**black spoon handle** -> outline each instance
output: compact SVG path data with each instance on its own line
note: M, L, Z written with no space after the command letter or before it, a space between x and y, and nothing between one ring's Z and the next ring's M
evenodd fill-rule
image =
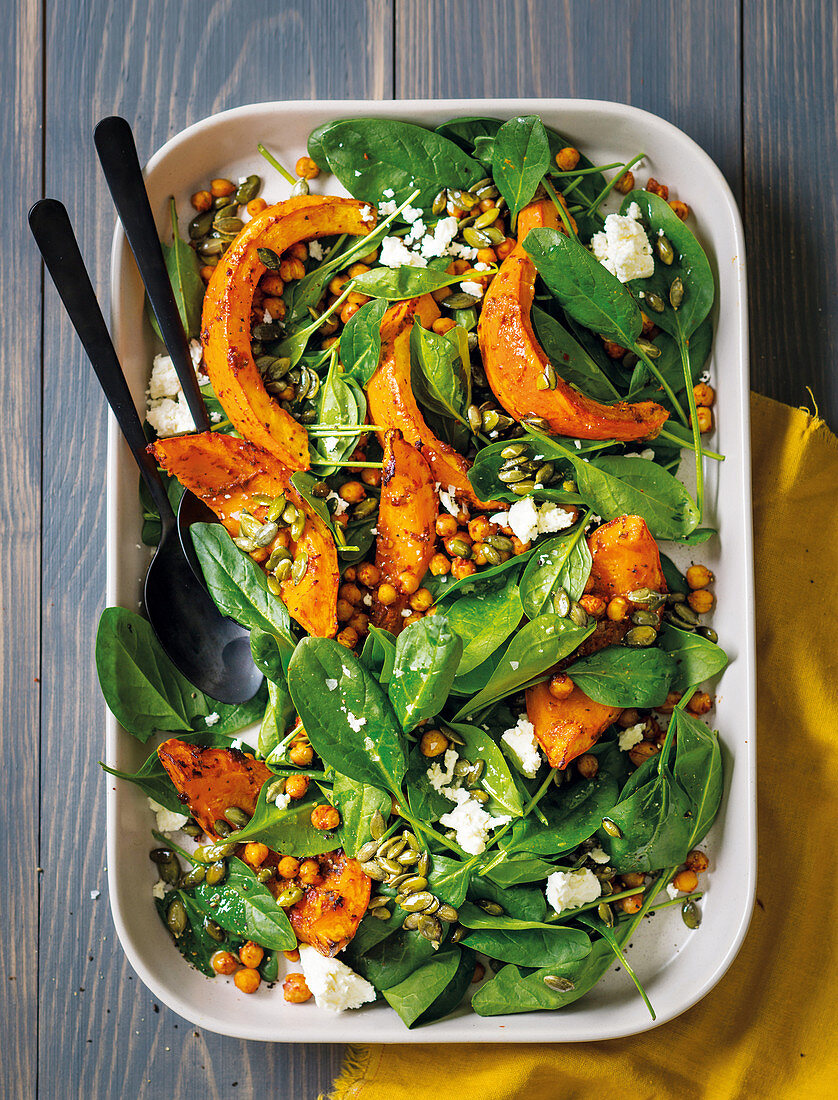
M174 516L154 458L146 450L148 442L99 306L65 207L56 199L42 199L31 207L28 218L31 230L61 299L91 363L121 430L139 467L164 526L174 523Z
M209 418L195 375L187 339L166 268L157 230L151 209L131 128L126 120L118 116L110 116L100 121L94 131L94 142L119 217L134 255L165 344L173 363L197 431L207 431L211 428Z

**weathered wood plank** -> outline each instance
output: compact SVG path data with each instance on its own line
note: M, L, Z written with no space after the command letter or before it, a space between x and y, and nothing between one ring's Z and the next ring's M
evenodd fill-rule
M838 69L838 39L835 28L835 5L814 0L744 0L744 214L751 261L749 266L752 366L756 389L794 405L812 405L804 387L810 386L822 413L835 429L838 425L838 378L834 367L838 356L838 305L834 291L838 275L838 256L834 244L834 227L838 218L838 195L833 185L838 159L838 128L835 115L835 74Z
M49 686L43 709L43 858L45 868L41 925L41 1002L40 1095L50 1097L81 1096L171 1097L292 1096L305 1100L328 1088L339 1064L340 1048L258 1045L202 1033L159 1006L131 972L116 941L106 898L104 778L96 763L102 756L103 707L93 668L93 638L105 591L105 404L51 287L46 294L45 339L46 385L52 411L44 441L45 498L50 502L45 521L44 677ZM389 97L392 93L390 0L293 0L245 5L153 0L87 0L74 6L72 20L61 5L49 5L47 20L46 190L67 204L102 300L106 301L113 212L92 148L92 127L101 116L118 111L133 124L141 155L147 155L180 128L216 110L252 101L314 97ZM17 545L38 527L37 510L20 508L29 486L22 483L20 447L37 446L37 431L23 421L4 437L15 447L3 469L15 480L3 497L10 521L3 526ZM13 661L4 665L15 677L14 692L33 696L32 708L20 708L15 732L37 728L32 676ZM10 267L5 276L27 316L26 300L37 302L37 290ZM36 358L17 346L15 367ZM13 576L9 585L25 593L24 576ZM9 134L7 164L15 163L13 135ZM37 578L35 542L28 575ZM37 387L28 386L29 401L37 409ZM15 1064L4 1057L2 1073Z
M396 97L577 97L623 101L661 115L686 131L717 160L737 193L740 180L740 85L739 6L724 0L702 0L689 4L673 4L668 0L602 0L593 6L588 0L499 0L489 3L448 3L444 0L398 0L396 23Z
M0 438L0 759L0 803L13 809L12 828L5 828L0 837L0 865L4 889L2 906L4 927L14 932L4 936L4 949L0 958L0 1018L3 1022L3 1055L0 1059L0 1096L34 1096L37 1082L38 926L38 799L39 779L38 734L40 695L40 638L41 398L40 269L26 223L27 206L41 195L42 62L39 2L10 8L0 50L0 67L4 74L4 93L0 113L0 151L11 208L6 228L6 259L0 268L0 402L5 426Z

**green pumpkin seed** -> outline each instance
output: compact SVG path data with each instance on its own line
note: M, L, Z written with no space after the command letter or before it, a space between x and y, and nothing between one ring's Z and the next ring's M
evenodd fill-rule
M278 546L271 554L267 560L265 567L268 572L273 572L281 562L292 560L290 552L283 546Z
M212 228L215 213L212 209L198 214L190 221L188 228L188 233L191 240L199 240L206 236Z
M290 908L303 898L305 893L304 890L296 886L288 886L281 892L277 898L277 904L283 908Z
M382 857L379 853L376 859L377 864L390 875L397 875L403 872L404 868L393 858Z
M306 574L308 566L308 555L303 551L294 562L290 572L291 579L295 585L298 585Z
M299 514L296 520L290 525L290 535L293 542L297 542L301 537L305 528L306 522L306 518L303 514ZM304 567L302 570L301 576L306 572ZM302 557L306 555L301 555Z
M310 194L310 187L308 181L303 178L299 178L292 187L291 192L292 197L306 196Z
M277 523L268 521L259 530L258 534L254 538L257 548L267 548L277 535L279 529Z
M490 432L494 431L499 426L500 414L494 409L490 408L482 411L482 427L485 431Z
M282 521L286 524L291 524L297 519L299 514L298 510L294 504L288 501L283 509L281 516Z
M569 615L571 608L571 601L566 591L560 587L553 594L552 600L554 612L560 617L565 618Z
M369 497L358 503L353 510L353 518L358 519L368 517L378 509L378 502L375 497Z
M159 864L158 871L161 879L166 883L172 885L177 884L181 877L181 870L180 863L174 855L171 860Z
M219 943L224 942L226 935L224 931L215 921L210 918L205 918L203 924L205 932L214 940Z
M491 177L487 179L480 181L471 188L472 192L482 201L488 199L498 198L499 192L492 182Z
M230 806L225 811L225 816L230 823L236 828L242 828L248 824L250 820L250 815L240 808L236 806Z
M626 595L631 602L652 607L659 607L665 598L660 592L653 591L648 588L640 588L640 589L629 591Z
M476 905L489 915L494 916L499 916L504 915L505 911L502 906L489 899L478 899Z
M487 563L493 566L497 566L502 564L503 559L500 553L489 545L484 544L483 549L483 555Z
M276 873L274 867L262 867L256 873L256 877L259 882L264 885L271 881L274 878Z
M180 935L185 931L188 921L186 910L182 902L179 898L174 898L168 908L166 914L166 924L170 932L176 937Z
M472 555L472 550L470 545L460 538L454 538L446 545L449 553L459 558L469 560Z
M456 292L442 299L441 303L446 309L451 310L467 309L475 305L480 301L479 297L463 292Z
M475 219L474 228L476 231L483 230L489 227L495 222L501 213L496 207L492 207L483 212Z
M458 920L459 916L458 910L449 904L443 903L437 911L436 915L439 920L449 924L454 923Z
M233 193L227 195L214 197L212 202L213 208L217 210L227 206L236 206L235 194Z
M477 205L480 200L477 195L470 191L449 189L448 193L451 201L458 207L465 210L471 210Z
M476 405L472 404L467 408L467 418L471 429L474 433L480 431L483 426L483 417Z
M488 802L490 796L483 789L476 788L471 791L471 797L476 801L482 804Z
M485 544L502 553L512 553L514 549L514 545L511 540L506 536L498 534L486 536Z
M253 339L263 344L272 342L280 338L282 331L281 325L265 322L254 325L251 331L251 335Z
M426 890L428 886L428 881L426 877L418 874L410 874L399 878L404 879L398 884L402 892L409 895L418 892Z
M182 880L182 886L186 888L191 888L198 885L204 880L206 873L206 867L199 865L194 867L188 872L184 876Z
M232 241L244 227L243 221L236 217L225 217L226 211L221 211L215 218L213 224L213 228L224 237L229 237Z
M378 850L379 842L374 839L362 845L355 857L360 863L365 863L373 859Z
M628 647L633 648L645 648L654 644L657 638L657 630L652 626L644 625L634 627L627 632L623 639L623 644Z
M676 277L670 288L669 295L670 303L674 310L678 310L683 300L685 292L685 287L680 277Z
M686 595L682 592L674 592L666 594L666 603L670 605L678 604L682 604L686 602Z
M718 632L707 626L702 626L697 629L697 633L714 644L718 642Z
M501 468L498 472L498 477L500 481L507 485L511 485L528 479L529 471L519 468Z
M491 246L491 238L480 229L473 226L463 230L463 237L467 244L476 249L483 249Z
M661 349L651 342L645 339L638 338L635 345L644 352L648 358L653 360L659 358L662 353Z
M550 424L545 418L532 415L527 417L522 418L521 423L539 431L550 433Z
M551 481L555 473L555 467L553 463L547 462L542 465L537 471L535 475L535 480L537 485L545 485Z
M367 908L371 909L382 906L387 905L390 899L385 895L380 895L373 894L370 898Z
M700 625L700 618L687 603L674 605L672 609L672 614L676 617L682 620L692 627L696 627Z
M612 910L609 904L603 902L598 905L597 912L599 917L609 928L613 927L614 919Z
M281 560L272 573L278 582L283 583L289 578L292 571L293 565L293 560L289 557Z
M700 911L693 901L686 901L681 909L681 913L683 922L689 929L694 930L700 926L701 920L701 915Z
M391 918L392 914L388 907L384 905L369 910L371 916L382 921L386 921Z
M207 869L205 880L208 885L212 886L220 884L226 876L227 870L227 863L222 859L215 862Z
M419 917L418 928L419 934L426 939L432 942L437 943L441 940L443 932L442 926L439 920L434 916L423 914Z
M370 823L370 831L373 839L379 840L383 835L386 830L386 824L380 810L376 810Z
M259 175L249 175L238 187L235 193L235 198L238 205L245 205L257 196L261 183Z
M552 364L546 364L541 377L546 384L546 388L552 390L556 388L557 382L557 374ZM537 380L537 387L539 383L539 380Z
M587 626L588 622L588 615L582 606L576 601L572 601L570 611L568 616L574 624L581 628Z
M670 266L674 260L674 249L667 237L663 233L659 233L655 241L655 249L659 258L665 265Z
M275 802L276 798L284 793L285 781L282 777L270 783L265 792L265 799L266 803Z
M447 190L444 188L438 192L433 201L431 208L432 214L437 216L443 213L446 207L448 200Z
M602 829L610 836L617 839L622 838L623 834L619 827L609 818L602 818Z
M544 984L550 989L557 992L569 992L575 990L575 984L566 978L553 975L546 975L543 979Z
M477 783L485 770L485 760L479 759L474 762L466 774L466 782L469 787Z
M519 442L508 445L501 452L501 458L508 461L514 459L524 456L528 456L529 452L529 448L526 443Z
M403 922L402 928L408 931L415 931L418 929L419 921L419 913L410 913Z
M224 249L223 242L217 238L206 238L198 245L197 250L200 255L208 257L221 255Z
M229 837L233 831L233 829L228 822L222 819L217 819L214 823L214 832L223 838Z
M415 877L413 869L412 870L406 871L395 876L390 876L387 881L392 888L401 892L401 887L413 877Z
M659 295L653 292L647 292L645 298L646 303L648 303L652 310L658 313L663 313L665 309L665 302Z
M506 239L504 234L498 227L491 225L483 229L483 231L490 241L491 246L494 247L501 243Z
M378 850L378 856L382 857L396 858L407 846L407 842L403 836L393 836L383 843Z
M157 864L163 864L171 861L174 857L174 852L169 849L160 847L152 850L149 854L151 861Z
M181 831L187 835L194 838L202 835L203 831L201 827L197 823L191 820L181 827Z
M419 891L409 894L400 904L401 908L408 913L423 911L427 909L436 900L430 892L426 891Z
M375 862L370 861L361 863L361 869L366 875L376 881L384 882L387 877L387 872Z
M427 877L430 871L431 862L429 852L422 852L417 863L416 870L420 876Z
M631 614L631 622L636 625L641 626L648 626L657 628L658 624L658 617L656 613L645 610L639 610Z
M525 496L532 492L537 487L536 483L533 479L530 479L516 483L510 486L511 491L517 495L521 496Z

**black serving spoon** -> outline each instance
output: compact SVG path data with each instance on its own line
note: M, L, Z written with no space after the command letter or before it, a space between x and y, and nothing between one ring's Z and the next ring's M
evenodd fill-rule
M186 678L211 698L227 703L241 703L254 696L263 678L251 659L248 631L221 614L194 573L181 548L174 515L153 456L148 453L145 435L87 272L65 207L55 199L42 199L29 211L29 224L46 265L147 486L161 519L161 538L145 579L144 598L147 616L162 647Z
M133 253L164 342L175 369L197 431L210 431L210 422L193 366L188 342L166 267L131 127L125 118L110 115L99 122L94 131L94 144L120 220ZM197 497L187 490L181 498L177 515L178 534L182 548L199 581L204 582L189 530L193 522L217 522L217 516Z

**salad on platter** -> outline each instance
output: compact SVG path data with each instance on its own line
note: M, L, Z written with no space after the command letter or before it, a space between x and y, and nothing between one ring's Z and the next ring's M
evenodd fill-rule
M723 459L707 447L715 395L705 368L712 348L713 273L691 226L691 209L653 178L635 182L644 155L599 166L533 114L512 119L458 118L434 128L375 118L337 120L316 128L292 175L261 145L259 151L290 185L290 198L268 205L259 176L211 179L191 196L192 217L182 234L174 199L163 251L213 429L197 433L168 355L155 355L148 386L148 436L174 506L187 489L208 505L218 522L192 524L190 533L207 588L221 612L249 629L252 657L265 682L245 704L225 704L204 695L174 668L142 615L117 606L104 610L96 641L97 670L108 706L129 735L156 746L136 773L109 772L140 786L156 816L149 891L177 951L210 978L231 979L239 990L340 1012L384 999L410 1028L468 1009L484 1016L562 1008L582 997L616 965L655 1012L624 951L639 924L658 909L676 907L689 930L699 928L704 839L719 809L724 777L718 735L702 720L714 705L708 686L728 663L711 626L713 573L703 564L675 565L717 534L705 517L704 462ZM160 519L142 490L143 542L157 544Z

